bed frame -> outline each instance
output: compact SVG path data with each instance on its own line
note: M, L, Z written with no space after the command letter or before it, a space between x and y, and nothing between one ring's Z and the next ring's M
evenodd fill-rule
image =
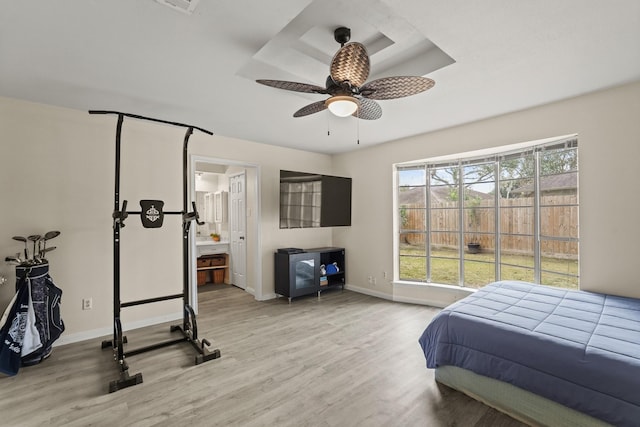
M585 414L505 382L477 374L471 371L454 366L440 366L435 371L435 378L437 382L464 393L471 397L520 421L533 426L596 427L607 427L609 424Z

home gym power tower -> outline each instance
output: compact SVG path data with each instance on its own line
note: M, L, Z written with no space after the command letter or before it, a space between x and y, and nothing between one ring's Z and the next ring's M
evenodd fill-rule
M115 149L115 184L113 220L113 253L114 257L113 312L113 340L102 341L102 348L112 348L120 372L119 379L109 382L109 393L142 383L142 373L129 375L126 357L184 342L189 342L197 352L195 359L195 365L221 357L220 351L216 349L211 351L207 348L212 344L206 339L199 340L195 313L189 302L189 232L192 221L201 224L195 203L192 202L192 211L188 212L187 187L188 172L187 167L187 156L189 139L195 129L212 136L210 131L195 126L113 111L90 110L88 114L112 114L118 116L116 130ZM125 117L160 123L187 128L183 144L183 205L181 211L163 211L164 202L160 200L140 200L141 211L127 211L127 199L120 204L120 165L122 128ZM182 293L126 302L120 301L120 233L129 214L139 214L144 228L158 228L162 226L164 215L182 215L183 281ZM127 351L123 348L128 339L123 334L120 314L122 308L169 300L183 298L183 324L170 326L170 332L179 332L182 337Z

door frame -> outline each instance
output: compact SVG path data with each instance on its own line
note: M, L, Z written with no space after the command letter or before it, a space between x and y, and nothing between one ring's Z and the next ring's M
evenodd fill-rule
M256 205L252 206L250 214L247 218L246 230L254 237L255 243L251 252L247 244L247 256L252 255L254 264L246 264L247 277L250 271L255 282L255 286L250 286L248 280L245 291L253 295L256 300L262 300L263 296L261 244L261 202L260 198L261 192L261 166L257 164L199 155L190 154L189 186L190 200L195 201L196 163L204 163L216 165L233 166L255 170L255 177L252 183L253 191L245 193L248 200L251 195ZM195 231L196 226L190 228L189 236L190 246L189 260L190 264L190 303L195 312L198 313L198 298L196 260L197 255ZM245 173L247 185L250 177Z

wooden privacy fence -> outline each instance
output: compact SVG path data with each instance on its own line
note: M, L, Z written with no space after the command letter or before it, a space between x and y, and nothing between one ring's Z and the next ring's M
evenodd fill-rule
M541 197L540 219L541 235L541 251L544 256L560 258L576 259L578 254L578 242L545 239L545 237L568 238L578 238L578 210L576 195L550 195ZM500 199L500 213L501 249L503 253L532 254L534 246L533 236L535 219L534 215L533 198ZM464 245L473 242L480 243L482 250L491 252L495 250L495 212L493 199L479 201L478 206L464 209ZM434 248L458 248L459 213L457 202L446 201L435 204L431 210L431 243ZM424 230L426 213L424 206L416 205L403 205L401 209L402 230ZM425 245L425 233L401 232L401 242L413 245Z

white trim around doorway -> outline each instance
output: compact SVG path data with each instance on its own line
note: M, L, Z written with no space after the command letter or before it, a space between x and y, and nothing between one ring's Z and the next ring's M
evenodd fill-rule
M251 268L254 283L247 282L247 286L246 291L254 296L256 300L264 300L263 296L261 242L261 166L257 164L191 154L190 159L189 182L190 187L189 192L191 201L195 201L196 197L195 190L195 181L196 163L204 163L228 166L235 166L255 170L255 183L253 183L253 190L251 195L255 201L255 205L250 213L250 220L247 221L247 231L250 231L255 237L255 244L251 252L254 261L251 265L247 264L247 273ZM196 313L198 312L196 269L196 248L195 227L191 227L189 235L190 243L190 303ZM247 254L251 253L247 248Z

